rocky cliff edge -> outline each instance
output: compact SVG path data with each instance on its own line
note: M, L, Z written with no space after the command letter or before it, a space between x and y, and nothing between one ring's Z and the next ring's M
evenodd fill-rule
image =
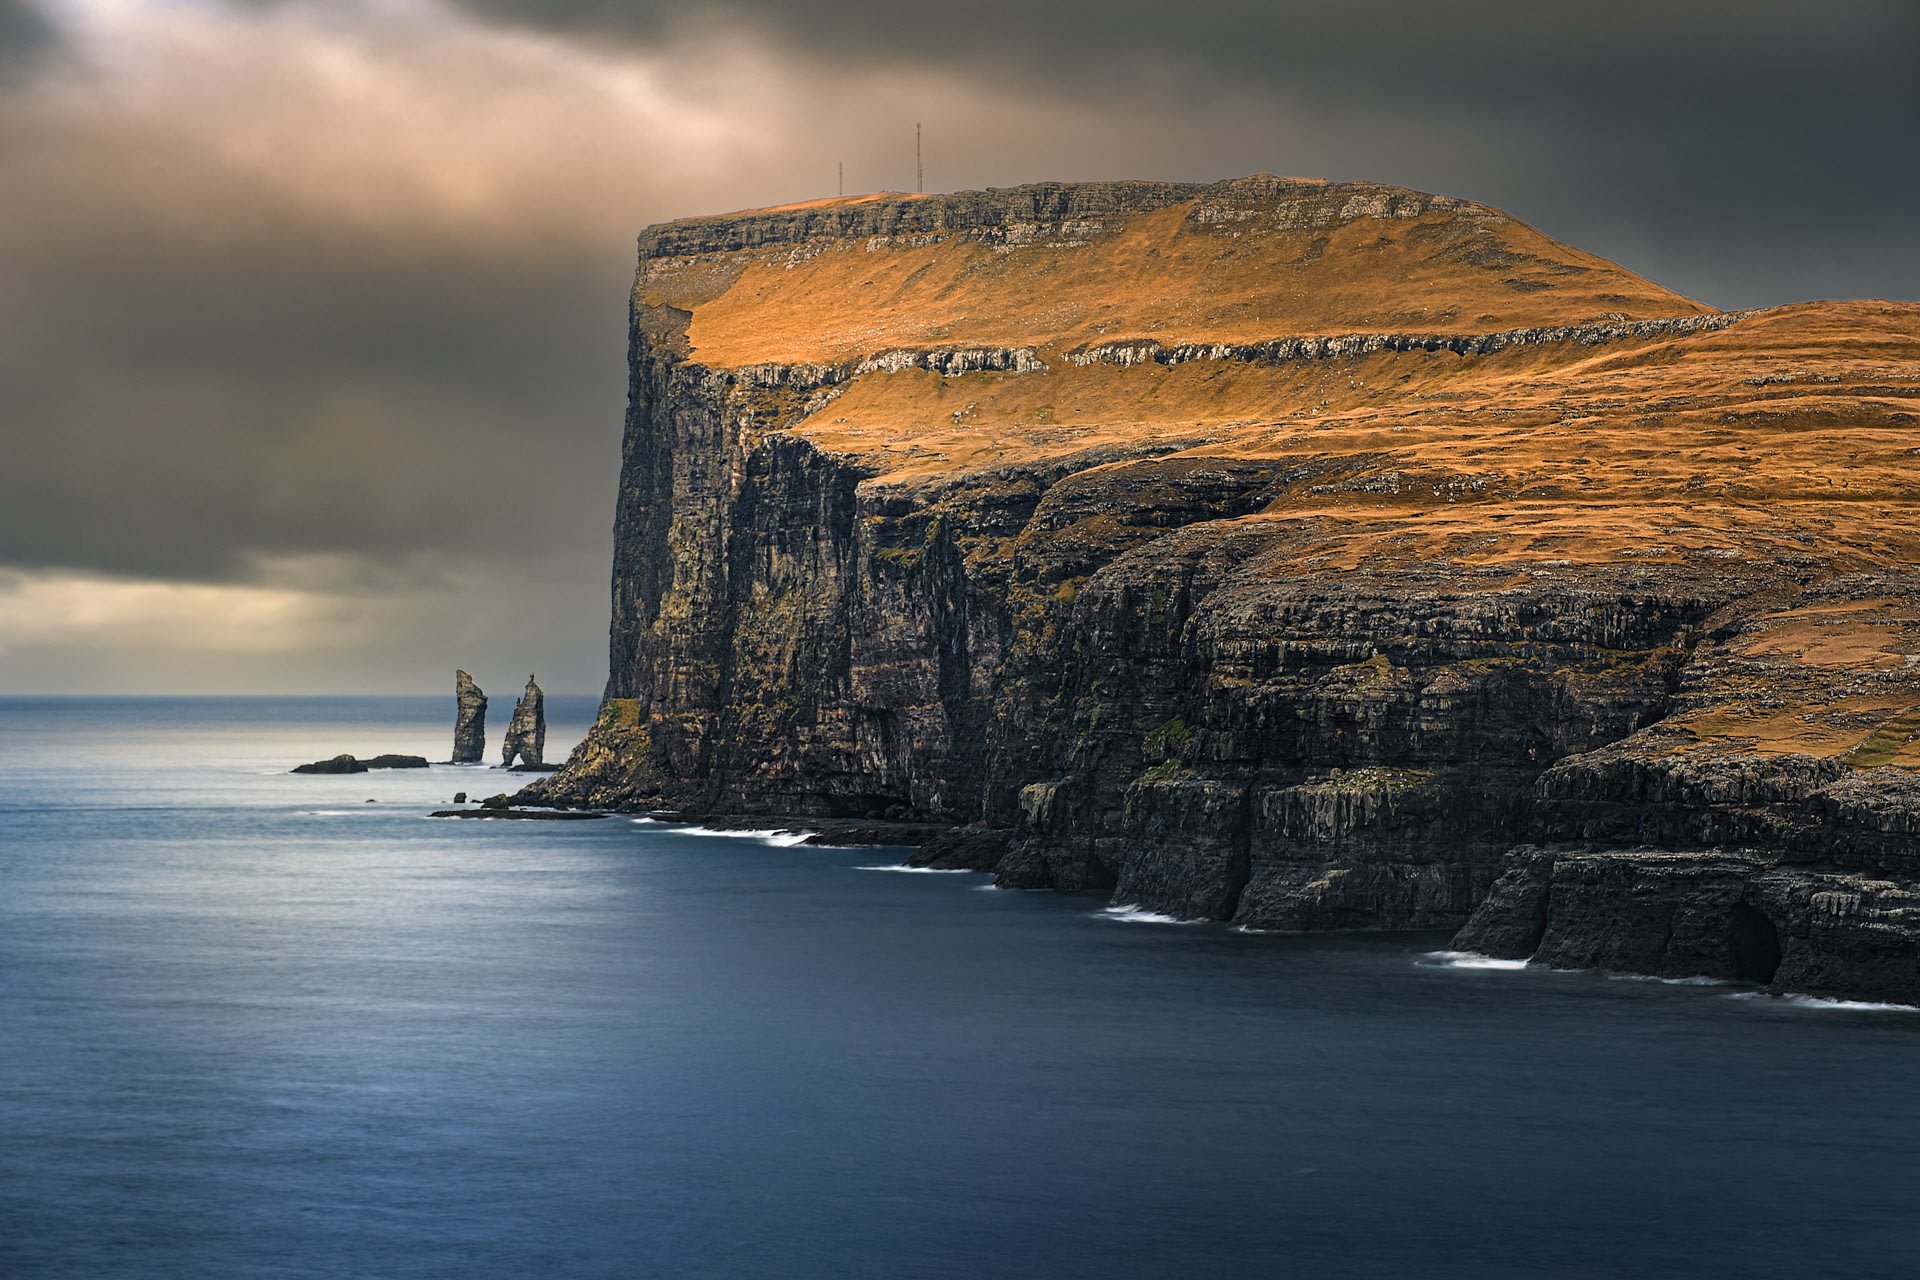
M632 308L629 404L615 542L610 683L597 726L559 774L529 790L543 804L954 822L923 858L994 869L1002 885L1087 890L1148 909L1269 929L1461 928L1460 947L1560 964L1742 979L1818 994L1920 1002L1920 305L1824 302L1743 315L1711 311L1479 204L1385 186L1254 178L1219 184L1058 184L951 196L859 198L670 224L643 233Z

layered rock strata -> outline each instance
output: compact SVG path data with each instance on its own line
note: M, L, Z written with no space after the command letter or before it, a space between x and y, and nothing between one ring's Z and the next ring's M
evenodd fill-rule
M1088 890L1153 910L1268 929L1461 928L1460 946L1557 963L1753 979L1791 990L1916 1001L1920 827L1920 306L1860 302L1717 314L1473 203L1376 186L1255 178L1215 185L1065 184L945 197L862 198L649 229L633 297L628 417L616 524L610 682L597 724L560 773L522 793L532 803L958 824L922 852L929 863L993 868L1003 886Z

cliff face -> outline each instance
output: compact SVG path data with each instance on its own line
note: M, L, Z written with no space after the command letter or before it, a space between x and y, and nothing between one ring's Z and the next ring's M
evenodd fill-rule
M1739 316L1710 312L1478 205L1391 188L1258 179L1216 185L1094 184L939 197L846 200L651 228L643 237L632 312L630 396L615 550L610 682L598 725L563 769L527 797L557 804L945 821L971 826L924 857L995 868L1002 885L1093 890L1155 910L1277 929L1465 927L1460 946L1563 963L1753 978L1800 990L1920 1001L1920 571L1920 307L1833 303Z

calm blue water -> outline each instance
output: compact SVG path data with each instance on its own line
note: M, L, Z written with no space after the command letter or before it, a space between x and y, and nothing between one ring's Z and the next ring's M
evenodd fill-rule
M1047 1276L1775 1276L1920 1274L1920 1016L1793 1005L1719 988L1452 967L1421 958L1445 938L1286 938L1113 920L1085 898L981 892L983 876L872 872L899 851L811 849L630 823L456 823L421 816L459 791L501 790L506 775L476 767L344 777L292 777L286 767L338 751L447 753L449 699L0 701L8 760L0 768L0 1274L9 1277ZM571 745L593 711L587 700L554 699L553 745Z

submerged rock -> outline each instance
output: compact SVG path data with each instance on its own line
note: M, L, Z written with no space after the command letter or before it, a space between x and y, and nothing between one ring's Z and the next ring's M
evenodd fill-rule
M515 809L500 807L484 807L475 809L437 811L429 815L435 818L513 819L522 820L571 821L601 819L612 816L608 813L573 810L549 810Z
M457 670L456 675L456 700L457 706L452 757L452 763L480 763L484 757L485 743L485 715L488 703L486 696L465 670Z
M369 769L422 769L430 767L430 763L425 757L410 755L388 753L377 756L361 762Z
M334 757L295 767L291 772L299 774L349 774L381 769L410 769L431 767L426 757L388 753L362 760L346 752Z
M345 774L366 772L369 766L350 754L344 753L328 759L322 760L295 767L291 772L298 774Z
M523 765L538 767L544 764L543 756L545 729L543 692L530 674L524 693L516 702L514 712L503 741L501 765L512 768L518 758Z

